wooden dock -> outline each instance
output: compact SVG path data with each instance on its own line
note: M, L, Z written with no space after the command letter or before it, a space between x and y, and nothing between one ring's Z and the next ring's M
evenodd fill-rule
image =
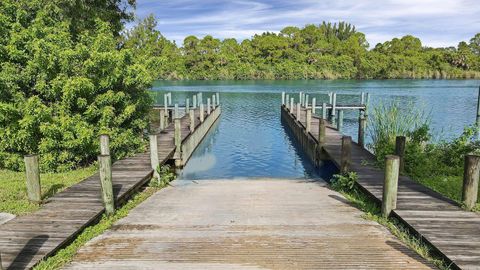
M20 216L0 226L0 251L4 269L29 269L45 258L52 255L70 242L86 227L97 221L104 212L100 189L100 182L98 173L73 186L72 186L48 199L47 203L42 206L40 210L24 216ZM149 151L115 162L112 166L113 188L116 206L125 201L140 187L150 180L153 171L151 167ZM160 165L171 159L175 151L174 136L174 127L172 122L163 132L158 135L157 142ZM181 118L182 141L188 140L200 126L204 125L210 117L218 117L218 114L205 115L205 122L200 123L199 119L200 111L195 109L196 127L192 135L189 127L190 121L188 114ZM220 112L220 106L214 110ZM213 124L213 120L208 123Z
M480 214L466 211L460 208L457 203L405 176L400 176L398 186L398 193L397 208L392 214L401 220L415 233L433 246L439 254L443 255L451 264L451 269L480 269ZM358 184L380 204L382 199L384 172L370 165L375 162L375 157L365 149L352 142L350 171L358 173ZM306 110L302 107L297 121L296 112L290 113L286 107L282 105L282 117L293 132L311 159L318 163L319 149L318 145L319 117L313 117L311 124L311 132L306 134ZM335 128L330 125L326 129L326 141L322 148L339 169L341 160L341 142L342 134Z
M170 186L156 193L130 212L127 217L115 223L113 227L81 248L70 265L65 269L208 269L212 270L235 269L251 270L270 269L288 270L293 269L396 269L434 269L427 262L404 245L379 224L361 218L362 212L349 204L341 195L327 187L324 181L311 181L288 179L220 180L174 181Z

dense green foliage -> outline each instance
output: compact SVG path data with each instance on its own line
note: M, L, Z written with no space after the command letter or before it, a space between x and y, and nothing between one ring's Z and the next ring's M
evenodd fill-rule
M405 169L404 173L410 176L415 180L441 193L454 200L459 201L461 200L463 177L464 155L472 153L480 153L480 142L477 138L476 133L477 127L467 127L459 137L449 141L442 141L435 143L431 142L431 135L429 125L429 116L420 109L413 107L405 108L410 114L402 114L400 118L400 104L396 103L380 106L374 109L371 118L368 129L373 141L370 147L376 154L378 165L383 167L385 155L395 154L395 137L401 135L406 136L405 163Z
M231 79L243 80L248 79L332 79L341 78L345 79L392 78L480 78L480 32L469 43L461 42L457 48L433 48L423 47L419 39L409 35L378 44L371 51L364 34L359 32L352 25L342 22L337 24L325 23L318 25L308 25L303 28L287 26L278 33L267 32L239 42L232 38L221 40L208 35L202 38L191 36L186 37L181 48L161 35L156 28L155 18L151 15L125 34L124 46L135 50L137 59L147 64L155 79L198 79L202 80Z
M40 153L42 170L59 171L71 169L91 162L98 153L98 134L103 133L111 134L111 148L114 158L122 157L136 150L143 145L141 133L146 126L150 100L147 92L151 79L144 66L136 62L131 51L127 49L119 49L118 36L124 20L132 16L125 11L132 2L114 1L107 0L93 1L1 0L0 5L0 127L0 167L21 170L23 154Z

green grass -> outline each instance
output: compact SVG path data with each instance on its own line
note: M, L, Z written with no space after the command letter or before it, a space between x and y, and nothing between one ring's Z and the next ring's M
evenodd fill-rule
M451 268L440 258L435 256L430 245L410 233L409 231L401 222L394 218L383 218L381 215L381 208L368 196L356 188L348 191L340 190L336 190L339 192L350 202L356 207L364 212L362 216L364 219L374 221L384 226L395 236L402 242L422 257L442 270L446 270Z
M29 202L27 196L25 174L24 172L16 172L8 170L0 170L0 212L6 212L17 215L23 215L37 210L40 206L35 203ZM51 173L41 174L41 183L42 199L46 199L63 190L68 187L73 185L94 174L96 170L95 166L91 166L84 168L62 173Z
M144 191L133 196L129 201L116 211L113 215L109 216L104 215L99 222L95 225L88 227L69 245L66 248L62 249L53 256L41 262L32 269L37 270L49 270L58 269L71 262L79 249L90 240L102 234L114 224L118 220L127 216L130 210L134 208L156 192L159 188L148 187Z

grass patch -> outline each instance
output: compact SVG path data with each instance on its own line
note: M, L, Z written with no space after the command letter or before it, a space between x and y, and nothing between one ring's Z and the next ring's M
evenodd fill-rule
M353 205L364 212L362 216L364 219L374 221L384 226L395 236L402 242L422 257L442 270L450 269L443 259L435 255L431 246L409 232L409 230L398 220L394 218L383 218L381 215L381 207L371 199L371 198L361 191L355 186L351 188L344 188L346 187L338 184L340 183L350 182L355 180L356 176L349 175L343 176L336 174L332 180L333 185L331 185L333 189L340 193Z
M33 212L39 209L40 206L29 201L27 196L25 172L17 172L9 170L0 170L0 212L6 212L17 215L22 215ZM44 200L65 189L79 182L92 175L97 171L94 165L88 167L61 173L45 173L41 174L41 183L42 197Z

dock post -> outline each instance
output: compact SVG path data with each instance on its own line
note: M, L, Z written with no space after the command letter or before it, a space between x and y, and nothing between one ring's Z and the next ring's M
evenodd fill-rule
M326 103L322 103L322 119L326 120L327 118L327 105Z
M171 105L172 103L172 95L170 91L168 94L168 104Z
M150 151L150 156L151 166L153 170L153 177L157 178L158 179L160 178L158 173L157 168L159 165L158 150L157 139L157 135L155 134L151 134L149 135Z
M476 122L477 136L477 140L480 140L480 87L479 87L477 99L477 109Z
M358 143L363 149L365 146L365 134L366 124L366 120L364 116L364 113L361 109L359 112L359 117L358 136Z
M343 122L344 112L343 110L339 110L338 113L338 117L337 130L340 132L342 132L343 128Z
M165 101L164 104L164 108L165 122L165 126L168 125L168 119L169 115L168 108L168 98L166 94L164 96Z
M203 95L200 91L198 94L198 98L197 102L200 104L203 104Z
M306 94L305 97L304 107L307 108L308 108L309 102L309 95Z
M477 201L479 180L480 162L480 155L466 155L464 162L464 173L462 195L462 202L467 210L470 210L475 207Z
M216 92L216 103L218 107L220 104L220 97L219 92Z
M331 120L330 118L332 125L336 126L334 125L336 125L335 121L336 123L336 93L333 93L332 100L332 107L330 115Z
M160 124L160 131L163 131L165 128L165 114L164 110L161 109L159 114L160 116L159 115L160 120L159 118Z
M312 114L314 114L315 116L316 110L316 98L312 98Z
M203 123L204 121L204 107L203 103L201 103L199 104L200 110L200 122Z
M0 253L0 270L4 270L2 263L1 255L1 251Z
M395 149L395 153L399 158L399 170L400 172L404 172L404 161L405 153L406 141L406 137L404 136L397 136L396 138Z
M365 104L365 92L361 92L361 100L360 104L363 105Z
M26 177L26 183L28 199L32 202L37 203L41 203L41 187L40 180L39 159L39 155L34 154L32 155L27 155L24 157Z
M190 132L193 133L195 128L195 113L193 109L192 108L189 112L190 123L189 128L190 126Z
M192 100L193 105L192 103L193 110L194 109L198 108L197 107L197 96L195 95L193 95Z
M299 101L302 105L303 101L303 92L300 92L299 95Z
M282 105L285 105L285 92L282 92Z
M188 98L186 98L185 113L185 114L189 114L188 113L190 109L190 99Z
M111 159L110 155L98 155L99 168L99 172L101 187L102 197L105 209L106 214L109 215L113 214L115 210L113 192L112 176L111 163Z
M296 115L297 121L300 121L301 113L301 103L297 103L296 111Z
M351 158L351 141L352 141L350 136L342 136L341 158L340 171L342 174L348 172L350 168Z
M319 133L318 142L321 146L322 145L325 143L326 139L326 126L325 119L319 119Z
M211 111L211 107L209 106L211 106L211 102L210 98L207 98L207 115L210 115Z
M311 122L312 114L312 110L311 108L307 108L306 111L306 128L307 136L311 131Z
M214 111L217 105L216 102L216 95L214 95L216 94L212 95L212 107Z
M181 144L182 140L181 127L181 120L180 118L176 118L174 121L174 131L175 151L174 156L175 162L175 166L177 167L181 167L181 162L182 164L181 157Z
M179 118L179 108L178 104L175 104L174 107L174 114L173 118Z
M399 172L399 165L400 158L395 155L387 155L385 158L385 172L383 189L382 204L381 213L382 211L382 217L388 218L392 210L396 209L397 195L398 184Z
M103 155L110 155L109 144L109 135L105 134L101 134L100 137L100 154Z
M293 115L294 111L294 98L291 98L290 101L290 113L292 113Z

